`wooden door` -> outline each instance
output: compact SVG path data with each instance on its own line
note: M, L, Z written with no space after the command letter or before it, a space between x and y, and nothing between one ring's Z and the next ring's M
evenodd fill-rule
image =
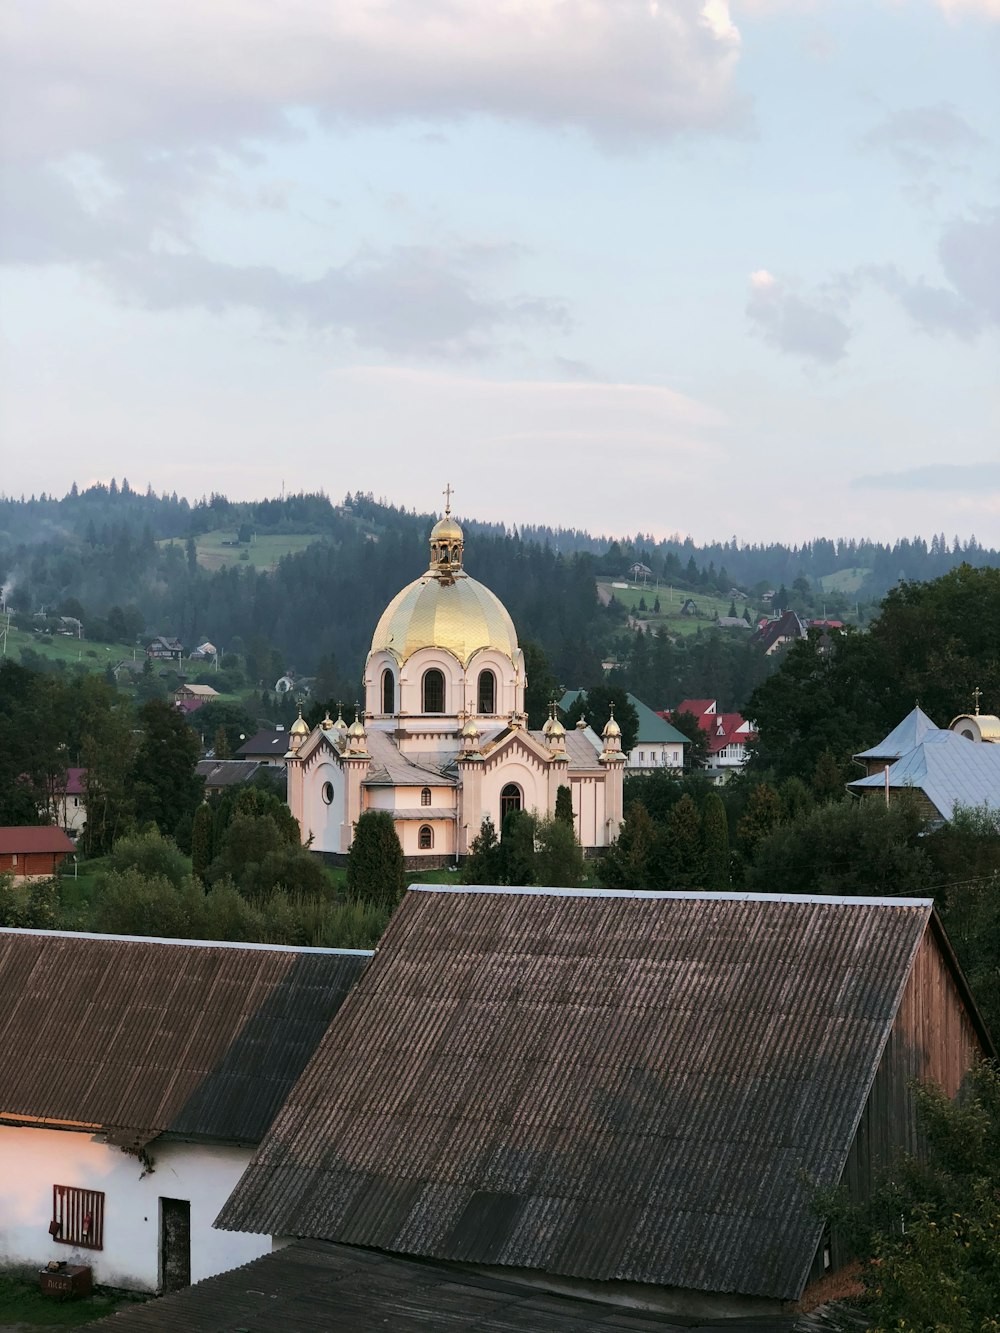
M160 1204L160 1289L165 1292L173 1291L190 1285L191 1273L190 1201L161 1197Z

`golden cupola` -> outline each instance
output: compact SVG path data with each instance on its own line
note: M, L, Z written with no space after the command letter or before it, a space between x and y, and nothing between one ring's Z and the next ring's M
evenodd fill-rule
M422 649L436 647L450 652L465 667L476 653L484 649L494 649L515 664L520 657L515 628L506 608L490 590L467 574L463 568L464 536L461 526L451 517L449 504L442 519L433 526L430 536L430 558L428 571L401 590L385 609L372 636L371 654L389 653L401 667L409 657Z

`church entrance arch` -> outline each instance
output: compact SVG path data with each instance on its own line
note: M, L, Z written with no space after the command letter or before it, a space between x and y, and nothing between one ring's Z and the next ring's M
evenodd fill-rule
M520 787L513 783L509 783L502 788L500 799L500 816L501 826L508 815L520 811L523 807L523 799Z

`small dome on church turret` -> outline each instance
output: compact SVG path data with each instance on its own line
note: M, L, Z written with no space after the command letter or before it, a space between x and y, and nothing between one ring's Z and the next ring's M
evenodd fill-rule
M620 726L615 719L612 711L608 721L605 726L602 732L602 737L607 738L612 737L621 738L621 730Z
M550 739L555 738L563 738L566 734L565 729L561 723L557 718L552 718L550 722L547 734Z
M296 719L290 729L290 735L302 737L308 736L310 731L309 725L305 722L300 708Z
M463 727L460 735L464 738L474 738L478 737L480 733L479 728L473 719L470 719Z

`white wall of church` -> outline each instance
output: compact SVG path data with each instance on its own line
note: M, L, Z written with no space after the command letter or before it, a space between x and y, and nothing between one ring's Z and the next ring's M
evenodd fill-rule
M521 791L522 808L528 811L536 811L543 816L549 814L548 773L542 766L515 756L504 756L501 762L486 769L482 777L482 815L490 815L498 831L501 824L500 807L502 789L509 784L515 784Z
M212 1223L248 1164L253 1149L155 1141L150 1148L156 1170L143 1176L139 1161L88 1133L0 1125L0 1265L40 1267L51 1259L91 1265L97 1283L150 1292L159 1288L159 1202L161 1198L188 1200L191 1208L191 1276L193 1283L246 1263L271 1250L270 1237L214 1230ZM98 1190L105 1193L104 1249L80 1249L54 1240L49 1233L55 1184Z
M342 827L345 817L346 787L345 776L339 765L331 759L308 763L303 777L302 812L299 816L303 842L312 837L312 849L335 852L341 851Z

